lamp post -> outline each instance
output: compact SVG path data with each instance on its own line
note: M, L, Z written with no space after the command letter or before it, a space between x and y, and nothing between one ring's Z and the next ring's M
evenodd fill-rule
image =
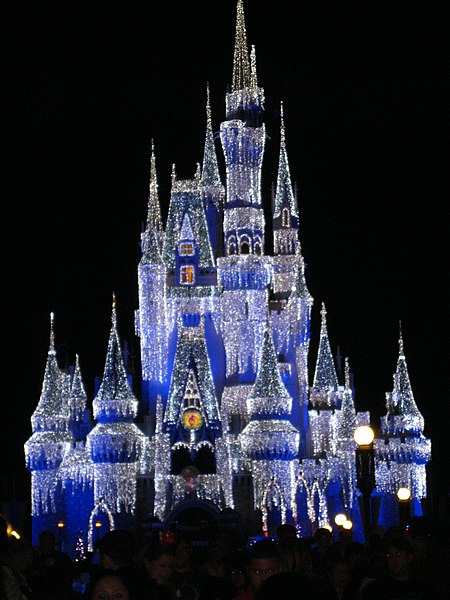
M397 492L397 497L399 501L399 518L400 526L404 532L405 531L410 519L411 512L410 503L411 493L410 489L405 487L400 487Z
M372 525L371 520L371 495L375 485L374 449L373 451L374 430L369 426L360 426L355 429L354 438L357 445L356 452L356 466L357 486L362 495L362 502L360 502L360 509L362 516L365 540L368 541Z

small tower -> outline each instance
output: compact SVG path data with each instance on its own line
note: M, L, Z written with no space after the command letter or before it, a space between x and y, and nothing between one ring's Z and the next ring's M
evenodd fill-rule
M144 434L133 422L137 415L138 403L130 386L124 364L117 328L116 303L115 296L113 293L112 322L109 339L103 376L96 396L93 401L94 418L98 422L87 437L87 445L94 468L94 503L106 506L117 527L126 527L135 511L136 505L136 481L139 468L139 460L142 454L144 445Z
M381 418L381 438L375 440L376 470L377 491L387 494L382 500L382 510L388 510L389 501L391 497L390 511L397 509L396 493L400 487L408 488L411 492L412 514L418 516L422 516L422 508L420 502L427 495L426 484L426 465L431 458L431 441L423 436L424 419L417 407L413 393L404 352L403 338L400 326L399 343L399 354L393 380L393 391L386 394L387 414Z
M286 522L287 516L292 516L292 498L295 481L294 459L298 458L299 432L290 422L289 417L292 407L292 399L282 381L279 370L269 324L267 319L264 335L257 376L249 402L250 421L239 436L243 450L251 462L251 471L253 479L254 508L262 512L262 529L267 535L271 519L271 513L275 512L282 522ZM275 505L277 510L272 511Z
M310 405L309 416L311 443L311 451L313 456L322 456L328 452L332 451L335 424L336 426L335 410L340 407L340 396L337 376L333 358L331 351L327 328L325 303L322 303L321 314L321 326L320 339L313 384L310 390Z
M238 0L232 90L226 97L226 120L221 124L220 135L225 159L227 195L224 210L224 223L225 255L264 254L264 237L265 223L261 197L261 171L266 135L262 118L264 107L264 91L257 84L255 51L253 47L250 61L248 52L244 13L242 0Z
M70 426L71 417L69 404L70 382L70 375L59 368L56 356L54 325L54 313L50 314L50 342L40 398L37 406L31 418L32 435L24 445L26 466L31 473L31 485L33 532L33 544L38 543L38 533L44 529L51 529L56 535L56 525L55 512L59 518L64 518L65 512L58 473L58 469L61 464L66 453L70 450L71 444L74 440Z

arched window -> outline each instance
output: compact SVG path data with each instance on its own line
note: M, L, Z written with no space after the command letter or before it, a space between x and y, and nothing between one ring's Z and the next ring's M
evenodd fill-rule
M250 245L250 241L248 237L249 236L242 236L240 240L240 254L249 254L251 246Z
M204 447L199 448L197 452L194 464L199 470L203 474L214 474L216 471L215 465L214 454L211 448L203 446Z
M283 227L287 227L289 226L289 222L290 216L288 208L284 208L282 212L282 225Z
M185 468L191 463L191 459L189 451L187 447L178 447L172 452L171 471L172 474L180 474L184 468Z
M227 250L228 255L232 255L236 254L236 239L234 235L230 235L228 239Z

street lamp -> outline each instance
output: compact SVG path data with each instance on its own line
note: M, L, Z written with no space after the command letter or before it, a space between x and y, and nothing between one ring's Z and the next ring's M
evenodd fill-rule
M400 526L404 531L409 523L411 513L410 504L411 492L409 488L404 487L400 487L397 492L397 497L399 501L399 516Z
M357 445L356 452L356 468L357 486L362 495L362 503L360 500L360 509L362 516L364 530L365 540L368 541L371 529L371 495L375 485L374 449L373 451L374 430L369 426L366 425L357 427L354 433L354 439Z

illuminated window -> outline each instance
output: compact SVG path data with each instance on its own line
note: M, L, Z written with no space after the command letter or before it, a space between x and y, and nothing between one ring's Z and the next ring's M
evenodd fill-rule
M180 267L180 283L185 284L193 284L194 282L194 266L190 265L185 265Z
M289 225L289 210L286 208L284 208L282 212L282 224L284 227L288 227Z
M250 252L250 239L246 236L242 236L240 240L240 254L249 254Z
M180 255L193 255L194 253L194 246L192 242L182 242L180 245Z

